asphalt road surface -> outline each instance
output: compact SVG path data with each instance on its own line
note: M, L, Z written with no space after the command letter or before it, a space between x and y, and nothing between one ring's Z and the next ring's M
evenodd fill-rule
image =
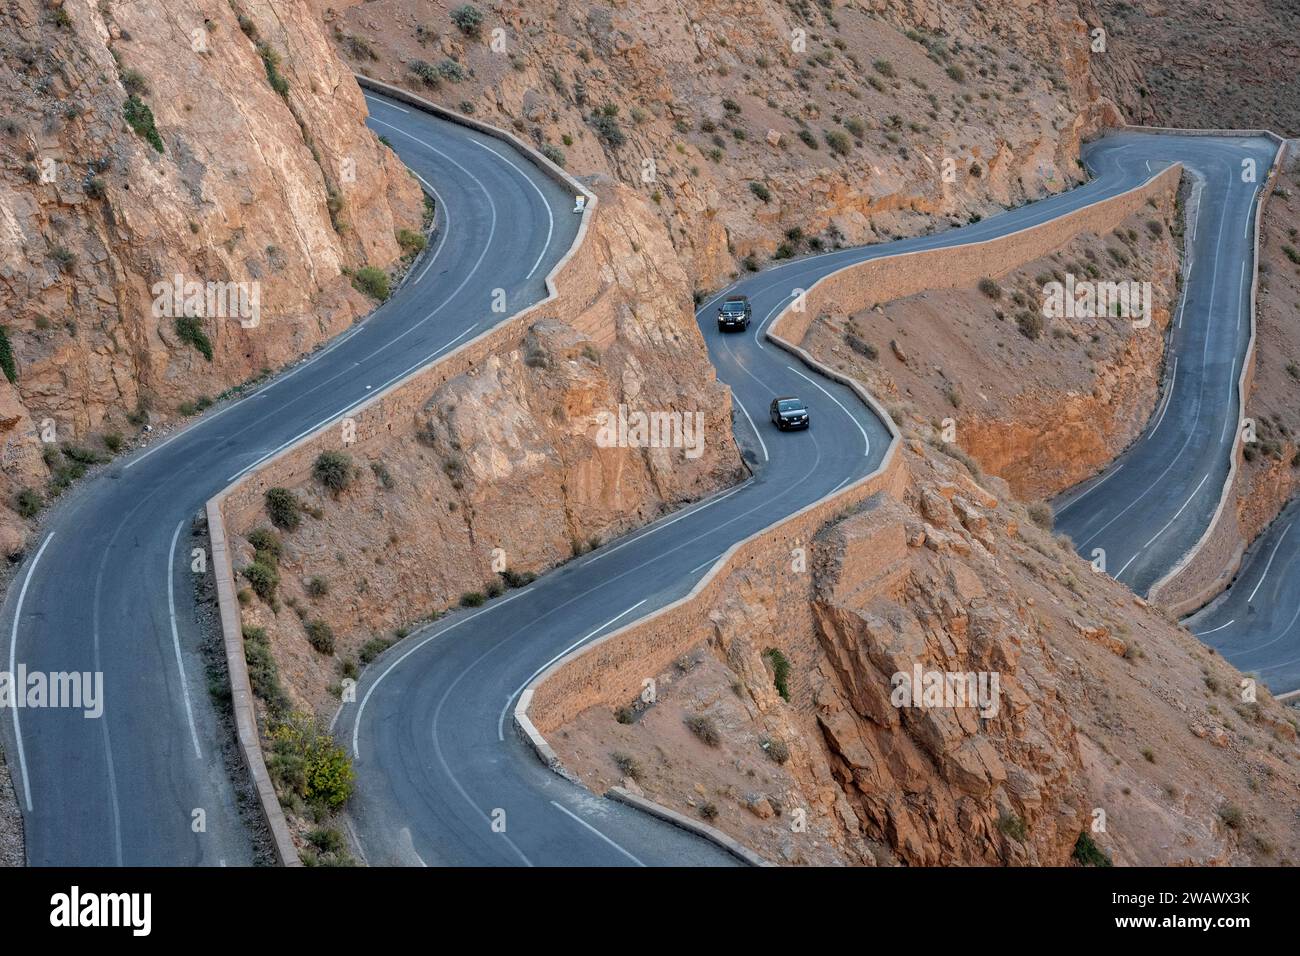
M1209 524L1222 493L1240 414L1238 382L1250 333L1250 290L1253 271L1253 237L1256 194L1263 186L1277 147L1269 139L1169 136L1122 132L1105 138L1088 155L1089 164L1101 178L1148 162L1155 166L1180 161L1195 184L1185 239L1188 259L1182 301L1176 308L1166 366L1165 393L1139 439L1100 475L1056 500L1056 528L1070 535L1079 553L1089 560L1104 556L1105 571L1143 595L1195 545ZM1244 182L1242 160L1255 160L1256 181ZM1157 334L1154 327L1132 334Z
M506 288L510 313L544 296L543 277L570 246L577 227L570 195L500 142L370 95L371 122L438 197L438 234L404 286L372 317L287 374L81 485L56 511L7 592L2 610L8 658L33 670L101 670L105 681L105 716L94 721L70 711L22 710L3 722L6 746L25 820L29 861L35 864L243 864L250 854L220 758L190 597L189 523L207 498L299 436L341 415L376 390L502 319L490 309L493 288ZM886 450L887 430L847 389L825 380L764 340L761 332L797 290L845 264L903 250L942 247L1004 234L1133 187L1173 159L1213 172L1259 143L1126 134L1102 140L1087 153L1097 177L1079 188L952 232L797 260L746 278L733 288L751 296L755 320L747 334L718 335L712 324L713 299L699 311L705 338L720 378L733 388L737 437L753 467L752 479L599 549L474 612L456 612L394 647L364 672L356 703L340 711L337 734L356 755L358 786L351 813L362 853L371 864L723 864L735 861L713 846L566 782L540 765L510 727L510 710L521 687L558 655L684 594L727 547L875 468ZM1199 230L1197 256L1207 229L1223 237L1206 249L1228 290L1244 267L1235 210L1249 201L1248 189L1209 185ZM1236 299L1216 286L1204 300L1184 305L1183 327L1203 325L1202 366L1233 361L1218 312ZM780 435L767 422L767 404L775 394L799 394L812 408L812 429ZM1159 527L1170 516L1163 488L1108 525ZM1178 480L1212 470L1217 446L1207 438L1181 459ZM1208 379L1196 395L1207 416L1228 397ZM1194 527L1199 500L1174 514L1170 540ZM1191 435L1214 430L1181 406L1167 413L1176 422L1191 414ZM1126 484L1119 478L1089 497L1101 508ZM1148 554L1134 571L1155 574L1159 563ZM192 830L195 809L206 811L206 833ZM1116 555L1135 544L1116 538ZM504 833L490 824L504 810ZM1094 505L1074 507L1081 519Z

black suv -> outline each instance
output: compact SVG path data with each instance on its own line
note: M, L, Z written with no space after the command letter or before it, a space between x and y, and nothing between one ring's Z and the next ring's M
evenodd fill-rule
M805 429L809 427L809 415L807 407L800 399L793 397L778 397L771 402L770 409L770 416L772 421L780 430L795 429Z
M720 332L736 330L743 331L748 327L751 317L751 308L748 298L742 295L726 298L718 310L717 317L717 325Z

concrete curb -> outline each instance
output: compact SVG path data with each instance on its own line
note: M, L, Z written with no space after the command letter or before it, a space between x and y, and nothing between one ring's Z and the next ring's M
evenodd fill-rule
M581 780L564 766L557 754L534 725L527 713L534 694L533 688L530 684L521 694L513 711L515 725L517 729L539 758L549 769L573 783L582 786Z
M206 505L226 660L231 683L232 703L241 753L257 791L260 808L270 830L278 857L284 866L302 866L284 815L265 765L243 645L242 620L238 606L227 532L221 505L230 492L261 470L335 424L332 420L260 464L209 500ZM594 193L584 188L578 181L509 133L444 108L405 91L366 77L356 76L358 86L388 95L416 108L497 138L519 150L554 180L588 198L577 233L567 252L545 276L546 297L429 364L434 366L546 305L558 297L556 279L584 242L598 201ZM355 413L423 374L430 366L423 366L380 391L349 412Z
M1160 604L1162 592L1176 587L1178 578L1186 573L1213 538L1228 505L1234 495L1241 468L1244 445L1240 424L1243 417L1253 376L1257 335L1257 300L1262 222L1266 200L1272 195L1284 164L1288 141L1269 131L1186 131L1160 128L1161 132L1189 135L1247 135L1265 137L1279 144L1264 188L1260 190L1255 206L1250 299L1250 333L1236 390L1237 430L1230 454L1229 469L1214 514L1200 538L1172 569L1152 585L1147 596L1152 603ZM1226 588L1239 570L1246 551L1246 542L1242 541L1214 580L1203 586L1188 597L1164 606L1176 619L1186 617L1206 604Z
M606 791L606 797L634 808L703 838L725 850L748 865L758 867L771 867L775 865L714 827L692 819L663 805L632 793L624 788L615 786Z
M270 831L277 856L283 866L294 867L302 865L291 836L286 819L265 765L255 711L254 702L243 645L242 621L238 608L230 553L224 520L220 507L222 494L207 501L206 511L226 661L229 673L232 706L241 753L256 790L263 817Z

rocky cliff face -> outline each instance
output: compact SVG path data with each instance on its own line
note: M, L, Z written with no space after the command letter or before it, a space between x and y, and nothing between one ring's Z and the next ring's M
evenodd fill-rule
M535 321L519 345L506 345L429 396L411 422L395 426L393 440L368 451L351 486L335 496L313 481L292 489L313 516L295 531L282 534L278 602L250 601L244 623L265 627L297 706L326 712L336 704L328 689L355 666L363 645L457 603L466 592L490 593L511 575L542 571L740 478L744 470L732 437L730 392L717 382L694 317L686 279L656 218L630 189L600 186L600 207L584 245L598 259L601 289L590 308L568 323L552 318ZM630 410L673 411L702 416L701 444L679 448L607 447L599 435L603 414L617 415L620 404ZM311 647L307 626L322 621L334 635L336 648L326 655ZM241 527L236 567L254 558L246 539L267 520L259 515L249 527Z
M821 247L869 242L932 229L935 216L955 222L1069 187L1082 179L1077 160L1080 137L1119 116L1090 79L1085 23L1071 2L991 4L883 0L848 4L779 3L774 0L712 0L684 5L631 2L586 8L552 2L499 4L483 10L482 23L463 30L448 15L457 2L379 1L330 5L324 15L341 52L358 69L515 128L579 173L610 172L651 199L669 227L675 249L697 288L715 288L743 267Z
M1187 633L1034 525L994 478L977 484L963 464L936 450L916 433L903 444L911 481L900 502L879 494L856 513L826 527L813 543L808 574L731 576L695 649L658 678L656 702L619 710L595 706L548 737L566 764L597 792L619 783L720 827L780 863L1063 865L1087 856L1080 834L1118 863L1154 865L1293 861L1300 850L1300 833L1287 796L1300 782L1294 714L1267 698L1243 700L1239 674ZM968 696L899 697L919 668L923 689L935 674L973 676Z
M401 253L395 233L420 227L424 203L417 185L393 155L364 128L365 100L305 4L202 0L133 3L14 0L6 9L0 48L0 143L0 298L13 382L0 385L0 426L4 433L4 504L20 486L42 487L51 471L42 460L42 435L106 452L99 435L136 432L147 415L166 422L182 404L211 395L303 354L373 306L341 275L344 268L394 265ZM184 309L159 304L155 284L179 276L189 283L235 282L258 301L257 326L245 327L253 309L211 310L182 331L175 322ZM22 545L23 528L7 510L1 543L8 552Z

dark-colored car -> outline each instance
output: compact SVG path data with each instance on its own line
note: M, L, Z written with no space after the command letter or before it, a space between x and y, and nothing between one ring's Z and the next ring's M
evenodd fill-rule
M771 402L770 409L770 416L773 423L781 430L809 428L809 413L805 404L799 399L795 397L778 397Z
M717 324L719 332L734 331L744 331L748 327L751 317L751 308L748 298L742 295L738 295L727 298L718 309L717 318Z

